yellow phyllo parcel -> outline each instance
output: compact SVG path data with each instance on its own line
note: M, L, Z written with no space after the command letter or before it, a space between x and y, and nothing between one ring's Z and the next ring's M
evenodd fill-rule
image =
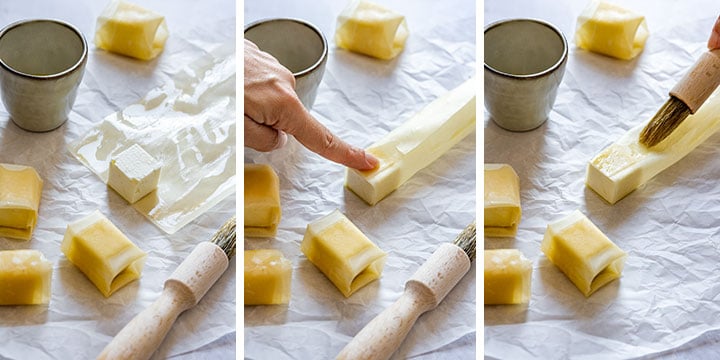
M52 270L52 265L43 255L40 251L34 250L9 250L5 251L0 251L0 305L23 305L48 304L50 300L50 294Z
M503 304L519 304L529 302L532 268L532 263L517 249L484 250L484 304L488 305Z
M281 211L279 191L279 179L276 173L269 165L263 164L245 164L244 169L244 226L245 236L250 237L272 237L276 235L277 229L281 216Z
M290 260L286 259L280 251L272 249L262 249L260 250L245 250L244 255L244 305L251 305L274 304L286 304L290 301L292 266Z
M484 235L490 237L511 237L516 235L521 216L519 178L517 174L511 166L506 164L485 164L484 169Z
M0 164L0 236L25 240L30 240L37 221L39 205L41 196L43 181L33 167L9 164Z
M151 11L134 4L119 0L113 0L98 18L95 39L96 46L102 49L142 60L149 60L158 56L163 49L168 36L168 29L164 17Z
M386 254L365 236L350 220L337 210L308 225L301 246L301 250L307 257L320 271L324 273L345 297L349 297L359 289L380 277L384 264Z
M388 60L397 56L402 50L409 34L405 17L393 11L371 2L363 1L354 1L338 16L337 27L335 37L336 44L342 48L381 59Z
M575 285L583 294L587 297L606 284L620 277L627 254L616 245L582 213L576 210L561 219L549 224L541 245L541 249L551 262L557 266Z
M139 278L147 255L133 243L108 219L97 210L87 216L68 225L61 247L62 251L71 263L80 269L105 297L109 297L116 291L131 282Z
M648 37L649 33L644 17L616 5L602 1L593 1L578 18L575 36L575 42L580 48L625 60L633 59L641 52Z

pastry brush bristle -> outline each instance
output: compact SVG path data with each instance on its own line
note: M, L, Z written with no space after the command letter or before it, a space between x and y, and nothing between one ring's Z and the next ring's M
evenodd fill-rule
M671 96L658 111L645 128L641 132L639 138L639 142L649 148L658 144L672 133L686 117L690 115L691 111L687 105L676 97Z
M470 259L470 261L474 261L475 257L476 249L476 222L474 219L456 238L453 243L464 251Z
M235 255L236 247L236 218L237 217L233 216L226 221L223 225L213 236L210 242L212 242L223 250L230 260Z

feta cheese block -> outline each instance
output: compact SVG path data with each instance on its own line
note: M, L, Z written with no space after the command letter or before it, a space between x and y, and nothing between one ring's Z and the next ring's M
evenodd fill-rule
M0 251L0 305L25 305L48 304L51 296L51 288L52 266L51 262L47 260L41 252L37 250L8 250L4 251Z
M612 205L651 179L665 169L677 162L720 129L720 91L716 91L697 111L694 115L689 116L664 140L650 149L639 143L639 134L646 125L646 121L631 129L612 144L603 150L589 162L586 181L587 186L593 190Z
M133 243L108 219L97 210L83 218L69 224L61 245L61 249L70 262L83 272L106 298L119 289L140 277L146 256L146 254Z
M561 219L549 224L546 231L541 245L541 249L551 262L557 266L575 285L583 294L587 297L606 284L620 277L624 264L626 253L605 236L579 209Z
M386 254L365 236L352 222L339 211L336 210L308 225L301 246L301 250L318 269L323 272L345 297L349 297L359 289L380 277L385 262Z
M474 131L476 118L475 87L475 80L472 78L443 96L435 100L400 126L366 149L379 160L379 165L375 169L364 171L347 168L346 186L370 205L374 205L403 184L416 173L436 160L461 140Z
M244 255L244 305L251 305L276 304L285 304L289 303L291 291L291 284L292 266L291 261L284 257L280 251L272 249L262 249L260 250L245 250Z
M276 235L278 225L281 218L281 209L279 191L279 179L277 174L268 164L245 164L244 169L244 228L245 236L250 237L272 237Z
M0 164L0 236L24 240L30 239L36 225L43 184L42 180L34 168L27 166L8 164Z
M131 204L136 202L157 189L161 170L161 163L149 154L141 147L136 144L134 144L113 158L110 163L107 184Z
M353 1L338 17L337 26L335 36L335 41L338 46L345 49L385 60L391 59L397 56L403 49L409 33L405 17L391 10L377 4L366 1Z
M149 60L158 56L163 49L168 36L168 29L164 17L135 4L119 0L113 0L104 10L98 18L94 42L97 47L109 51L143 60Z
M517 174L511 166L507 164L485 164L484 169L484 235L488 237L510 237L515 236L521 217L521 208L520 199L519 178Z
M580 14L577 20L577 26L575 36L575 41L578 47L591 51L621 59L628 60L637 56L642 50L649 35L647 25L644 17L629 10L613 4L597 0L591 2L589 6Z
M509 304L515 304L528 303L531 295L531 285L532 263L517 249L484 250L484 305Z

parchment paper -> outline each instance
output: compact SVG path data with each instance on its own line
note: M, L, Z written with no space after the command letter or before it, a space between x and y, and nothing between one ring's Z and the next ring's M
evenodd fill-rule
M720 327L720 276L718 272L720 255L720 188L717 184L720 168L717 149L720 138L716 134L683 159L616 204L611 206L584 185L588 161L632 127L651 118L667 98L667 93L704 50L713 24L720 12L717 2L615 1L646 16L650 33L644 52L632 61L621 61L571 47L567 69L550 120L536 131L513 133L500 129L485 113L484 162L510 163L521 178L522 219L515 239L485 239L485 248L518 248L533 261L532 296L528 306L484 306L485 355L490 358L516 359L533 358L630 358L671 354L683 358L712 358L717 356ZM586 299L575 287L539 250L547 224L576 209L580 209L612 240L629 255L622 276ZM586 3L566 1L547 3L485 1L485 24L510 17L535 17L557 24L571 43L576 19Z
M400 296L406 281L440 244L452 241L475 216L475 137L473 133L372 208L344 187L345 168L311 153L293 139L282 149L265 155L245 149L245 162L268 163L279 173L282 216L277 237L273 239L245 238L245 249L277 248L293 262L292 294L289 306L246 306L244 312L245 336L244 343L245 359L333 359L361 328ZM396 127L431 101L470 78L475 72L475 14L474 1L437 2L388 1L383 4L406 16L410 32L405 50L393 61L385 62L345 51L331 45L325 76L319 88L312 114L339 136L357 146L366 147ZM342 212L388 255L382 277L346 299L334 286L299 250L307 224L337 208ZM438 308L420 317L394 358L432 359L475 358L475 299L476 279L474 266ZM315 23L332 42L336 17L346 4L332 1L309 2L284 1L271 3L245 2L245 23L267 17L298 17Z
M5 25L21 19L46 17L62 19L75 25L84 33L90 45L88 64L75 105L67 123L55 131L39 134L25 132L11 122L5 109L0 104L0 161L29 165L36 168L45 181L37 227L30 242L0 238L0 250L17 249L39 249L53 263L52 296L49 306L0 306L0 359L94 359L111 339L130 319L157 299L167 278L199 242L209 240L214 232L236 211L234 197L227 198L171 236L164 233L131 207L87 168L71 155L66 145L83 137L105 117L136 102L152 89L164 84L170 76L195 59L221 44L235 42L235 3L227 0L167 2L147 0L142 5L166 16L170 32L165 51L155 61L143 62L97 50L92 43L96 18L106 4L102 1L81 0L70 2L44 0L0 1L0 24ZM141 279L128 285L106 299L95 287L59 250L67 224L98 208L148 255ZM235 359L235 259L229 268L198 305L180 316L153 358L196 359L200 358Z

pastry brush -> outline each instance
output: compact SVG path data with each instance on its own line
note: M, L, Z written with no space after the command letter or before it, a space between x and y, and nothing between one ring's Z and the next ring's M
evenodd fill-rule
M196 305L225 271L229 264L229 260L234 256L236 247L236 219L233 215L214 235L211 241L198 244L191 253L178 267L164 284L164 288L159 298L146 309L132 319L114 338L105 348L97 359L148 359L160 345L179 315L186 310Z
M639 142L649 148L658 144L673 132L688 115L694 114L720 84L720 49L705 52L670 92L670 97L640 133Z
M400 298L367 324L340 353L336 359L388 359L401 344L420 315L437 307L440 303L469 270L471 263L475 258L476 238L476 226L474 221L457 236L453 244L447 243L440 246L406 283L404 291Z

